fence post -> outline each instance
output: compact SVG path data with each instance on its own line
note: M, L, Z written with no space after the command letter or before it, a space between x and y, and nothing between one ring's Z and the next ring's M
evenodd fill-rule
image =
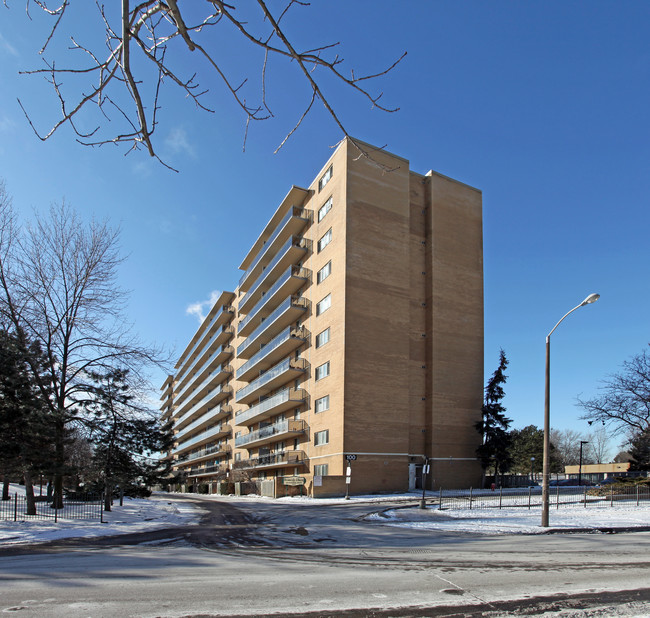
M502 502L503 488L501 485L500 489L499 500L499 509L503 508L502 507Z
M559 484L556 488L556 510L559 509Z
M55 515L55 523L59 522L58 521L58 507L57 509L58 501L57 494L55 491L54 495Z
M528 508L530 511L531 507L531 504L532 488L533 487L529 486L528 499Z
M610 506L613 507L613 487L610 487Z
M472 488L470 486L469 497L469 508L471 511L472 507L472 499L473 495L472 492Z
M588 507L587 506L587 486L585 486L584 489L584 508Z
M637 483L636 490L636 505L638 508L639 504L639 487L640 487Z
M18 495L19 494L15 493L14 500L14 522L18 521L17 520L17 509Z
M100 523L104 523L103 515L104 509L104 494L103 491L100 495L99 499L100 503L99 502L100 518Z
M439 509L442 510L443 508L443 492L442 485L439 490Z

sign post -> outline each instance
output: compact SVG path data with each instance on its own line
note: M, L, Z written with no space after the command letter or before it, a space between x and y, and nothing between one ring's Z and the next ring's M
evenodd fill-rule
M425 456L422 471L422 498L420 502L420 509L425 509L426 507L425 495L426 489L426 481L427 475L429 471L429 459Z
M351 481L351 463L356 460L357 456L356 454L346 454L345 458L347 462L346 475L346 490L345 499L349 501L349 489Z

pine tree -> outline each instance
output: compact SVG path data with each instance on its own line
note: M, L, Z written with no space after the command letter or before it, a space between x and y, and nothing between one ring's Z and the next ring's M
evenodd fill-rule
M171 424L161 425L159 419L140 403L130 382L129 371L124 369L112 369L103 374L92 373L94 399L85 404L88 415L85 421L94 445L94 464L102 483L105 494L105 510L110 511L112 493L118 484L123 491L134 490L138 487L152 485L164 479L170 468L169 462L158 459L157 454L169 450L172 440Z
M495 477L507 471L511 460L509 452L510 444L508 429L513 420L505 416L506 409L501 403L505 395L504 387L507 377L505 373L508 363L504 350L500 350L499 365L485 387L485 398L482 410L482 419L475 426L482 437L482 443L476 451L482 465L484 472L489 468L493 468Z
M646 471L650 470L650 429L638 432L630 441L630 446L629 453L631 457L630 465L630 469L635 470Z
M34 474L46 472L52 464L52 428L46 402L33 377L32 367L43 367L44 358L37 343L28 343L23 332L11 333L0 329L0 467L6 480L13 474L22 476L25 480L28 514L36 514L32 480Z

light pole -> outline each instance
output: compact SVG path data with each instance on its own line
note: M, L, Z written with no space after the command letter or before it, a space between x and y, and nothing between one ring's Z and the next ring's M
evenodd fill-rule
M590 442L581 440L580 443L579 464L578 485L579 486L581 486L582 469L583 453L583 445L586 444L590 444L588 443Z
M541 527L549 527L549 480L550 458L550 338L552 334L563 320L574 311L588 304L594 303L599 299L600 295L595 293L590 295L578 305L565 314L556 324L546 337L545 391L544 428L543 463L542 494L542 508Z
M534 464L535 458L534 456L530 458L531 462L531 486L534 482Z

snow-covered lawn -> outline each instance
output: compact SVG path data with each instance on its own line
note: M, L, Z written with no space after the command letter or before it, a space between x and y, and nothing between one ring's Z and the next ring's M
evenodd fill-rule
M542 533L550 530L540 527L540 508L471 509L441 510L433 506L423 510L416 508L393 508L384 512L382 503L398 500L419 500L417 493L397 495L382 495L352 496L348 502L342 498L314 499L304 497L280 498L277 502L285 503L289 502L297 507L319 504L367 504L369 514L366 519L375 523L414 528L495 534L530 533ZM111 512L104 513L105 524L95 520L44 520L24 522L0 521L0 545L23 544L73 537L88 537L130 533L190 523L198 520L202 513L199 506L177 500L170 500L166 495L154 495L148 499L124 499L124 505L115 504ZM650 503L643 506L623 506L588 508L578 506L555 509L551 508L550 517L551 530L650 527ZM228 500L241 503L273 500L256 496L228 497L212 495L213 499ZM11 493L24 493L24 487L12 486ZM205 500L211 497L201 496Z

